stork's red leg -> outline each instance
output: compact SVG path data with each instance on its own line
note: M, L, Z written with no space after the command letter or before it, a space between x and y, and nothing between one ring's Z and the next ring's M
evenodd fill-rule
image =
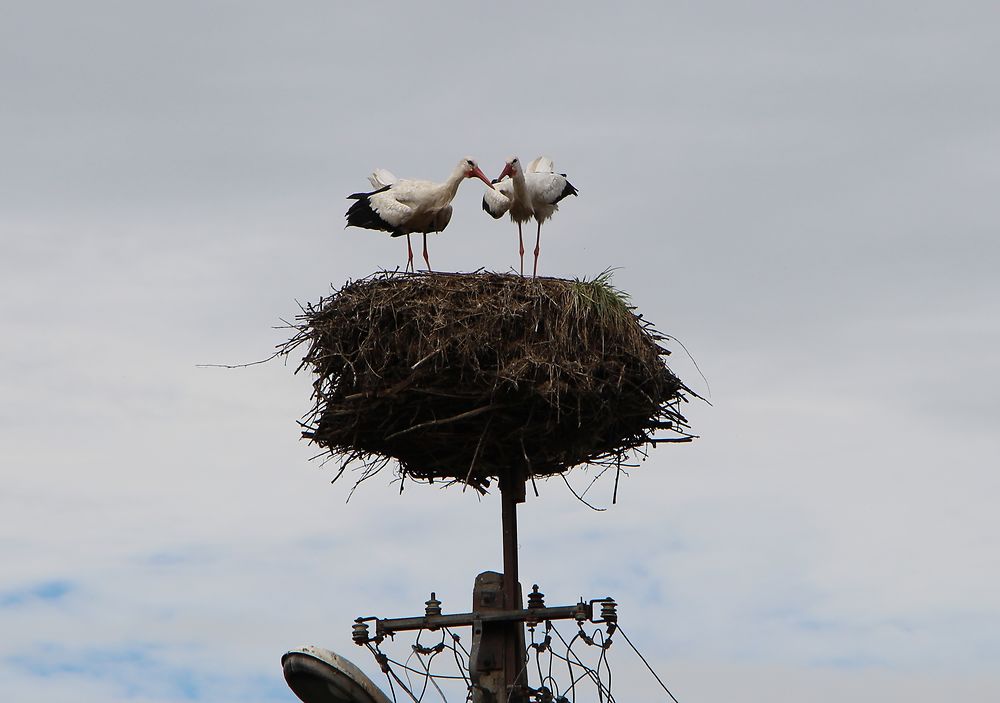
M537 268L538 258L540 251L540 227L541 223L539 221L538 228L536 238L536 245L534 251L534 263L533 278L537 276Z
M410 236L411 235L407 234L407 241L408 255L407 266L406 271L414 271L413 260L413 253L411 243Z
M520 222L518 222L519 242L520 266L520 273L523 277L524 273L524 268L523 264L524 254L524 249L522 231L522 226Z
M425 232L423 235L423 257L426 263L428 272L432 271L431 270L428 254L427 243L427 235Z

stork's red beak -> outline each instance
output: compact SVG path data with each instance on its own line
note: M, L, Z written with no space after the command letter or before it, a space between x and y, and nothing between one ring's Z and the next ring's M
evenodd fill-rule
M497 180L501 180L507 176L513 176L513 171L511 163L507 162L503 170L499 176Z
M481 179L485 183L492 189L494 188L493 184L490 181L478 166L471 170L467 177L475 177Z

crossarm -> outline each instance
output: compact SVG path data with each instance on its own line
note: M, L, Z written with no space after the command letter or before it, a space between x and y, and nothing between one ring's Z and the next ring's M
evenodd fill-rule
M376 636L390 635L396 632L425 629L432 630L444 627L457 627L472 626L478 622L502 622L507 621L540 622L547 620L576 619L580 621L593 619L593 603L580 602L575 605L496 611L490 611L391 619L376 619Z

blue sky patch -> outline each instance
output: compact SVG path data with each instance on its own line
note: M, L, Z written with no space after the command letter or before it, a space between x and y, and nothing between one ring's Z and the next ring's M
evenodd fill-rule
M211 658L152 643L137 642L95 647L69 647L56 643L38 644L29 651L7 658L3 664L24 674L44 679L74 677L102 682L117 690L120 697L185 701L287 701L293 697L285 685L277 668L270 674L250 673L216 662ZM190 659L188 663L177 660Z
M73 582L66 580L49 580L12 590L0 591L0 608L8 608L17 607L37 602L58 602L76 590L76 586Z

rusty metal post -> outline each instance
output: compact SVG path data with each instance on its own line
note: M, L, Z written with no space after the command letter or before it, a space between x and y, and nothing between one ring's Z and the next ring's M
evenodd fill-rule
M507 608L513 608L520 607L517 603L519 578L518 563L517 504L525 501L525 483L510 476L511 472L501 478L499 486L501 495L503 558L504 592L507 599Z
M517 504L525 501L526 480L518 469L509 469L500 477L499 486L501 498L503 545L503 586L505 606L508 610L518 609L522 607L518 568ZM507 698L511 703L519 703L525 700L524 696L511 692L527 685L526 668L524 664L525 651L523 622L512 622L507 625L505 635L504 652Z

